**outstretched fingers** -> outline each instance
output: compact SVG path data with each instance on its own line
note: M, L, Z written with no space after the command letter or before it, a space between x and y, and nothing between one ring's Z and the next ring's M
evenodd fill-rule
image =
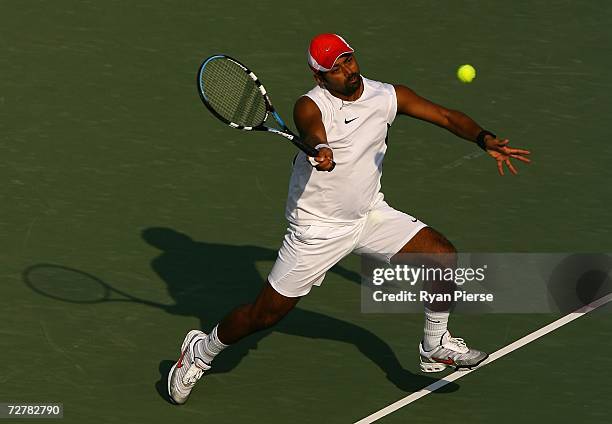
M532 161L528 158L524 157L519 154L510 154L510 157L521 161L525 163L529 163Z
M510 148L509 147L508 152L514 154L518 154L529 155L531 152L527 150L514 148Z
M506 158L505 163L508 168L512 173L512 174L517 175L518 173L518 172L514 166L512 164L508 158L507 160Z

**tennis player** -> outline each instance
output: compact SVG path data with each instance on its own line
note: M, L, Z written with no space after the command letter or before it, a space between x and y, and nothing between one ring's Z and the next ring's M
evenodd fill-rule
M168 375L168 393L177 405L186 402L191 390L219 353L230 345L251 334L277 324L314 286L320 286L328 270L350 253L381 256L392 263L401 253L442 254L442 265L450 267L456 262L456 250L444 236L413 216L394 209L385 202L380 183L388 129L398 113L430 122L480 146L495 160L500 174L504 175L504 164L513 174L517 172L510 159L528 162L528 151L509 147L508 139L499 139L463 113L432 103L405 86L387 84L362 77L353 49L343 38L335 34L319 34L311 42L308 52L308 63L318 85L297 100L294 110L294 120L302 138L320 153L314 158L308 158L303 152L298 155L293 166L286 209L289 227L268 280L253 303L237 307L207 334L199 330L189 331L182 344L180 357ZM425 305L424 335L419 347L421 369L425 372L438 372L448 367L474 369L488 357L486 353L467 346L463 339L452 337L447 328L450 305L439 302Z

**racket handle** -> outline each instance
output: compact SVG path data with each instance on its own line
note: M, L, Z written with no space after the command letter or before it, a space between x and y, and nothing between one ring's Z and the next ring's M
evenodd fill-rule
M318 154L318 150L302 142L295 139L294 138L294 142L298 148L299 148L310 157L316 157Z

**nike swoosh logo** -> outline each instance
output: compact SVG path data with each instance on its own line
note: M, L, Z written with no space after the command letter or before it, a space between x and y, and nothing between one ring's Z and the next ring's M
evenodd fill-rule
M432 356L431 360L432 359L435 360L437 362L442 363L448 365L455 365L455 364L454 360L449 357L448 359L444 359L438 358Z
M359 118L360 117L357 117L353 118L349 120L347 120L346 117L344 121L346 125L347 124L348 124L353 121Z
M183 358L185 354L187 351L187 349L185 349L181 354L181 355L177 363L177 368L181 368L183 365Z

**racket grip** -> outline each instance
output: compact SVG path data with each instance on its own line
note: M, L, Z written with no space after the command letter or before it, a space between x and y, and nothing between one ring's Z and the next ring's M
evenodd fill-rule
M318 154L318 150L311 146L306 144L302 144L297 146L306 153L308 156L312 157L316 157Z

